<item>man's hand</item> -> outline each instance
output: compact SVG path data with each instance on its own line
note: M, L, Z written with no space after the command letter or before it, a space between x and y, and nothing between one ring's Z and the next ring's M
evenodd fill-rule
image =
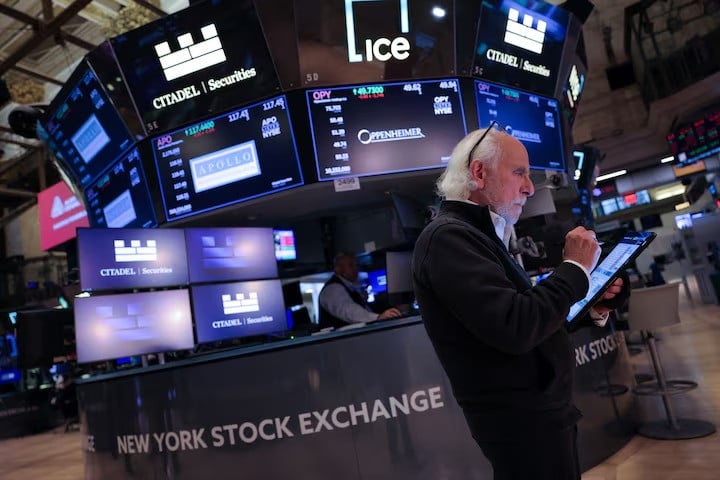
M378 316L378 320L382 320L386 319L399 317L403 315L402 314L400 310L396 308L392 307L384 311L379 315Z
M623 283L623 278L617 278L604 294L600 301L595 304L593 308L598 314L603 315L612 309L602 304L602 300L611 300L622 291Z
M563 259L577 262L585 267L588 272L592 272L597 263L601 253L601 249L598 243L594 232L585 228L580 226L572 230L566 235L563 254Z

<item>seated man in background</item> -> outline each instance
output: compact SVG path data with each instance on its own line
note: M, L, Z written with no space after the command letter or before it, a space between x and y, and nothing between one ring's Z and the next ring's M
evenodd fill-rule
M320 307L319 318L319 328L333 327L338 328L353 323L369 322L397 317L401 316L401 312L396 308L389 308L378 314L372 311L368 306L365 295L357 281L359 272L355 255L346 253L339 253L334 260L334 274L326 283L320 293L319 300Z

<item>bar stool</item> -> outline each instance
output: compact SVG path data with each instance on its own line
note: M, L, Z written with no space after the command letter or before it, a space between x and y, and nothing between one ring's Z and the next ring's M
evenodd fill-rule
M680 419L675 416L672 405L671 396L684 393L697 387L697 383L689 380L666 380L652 330L680 323L678 305L679 283L671 283L663 285L632 290L629 300L629 308L628 321L630 329L644 331L645 342L651 355L656 381L637 384L632 391L637 395L650 395L662 397L667 419L643 423L638 429L639 434L649 438L674 440L696 438L715 433L715 426L707 421L691 419Z

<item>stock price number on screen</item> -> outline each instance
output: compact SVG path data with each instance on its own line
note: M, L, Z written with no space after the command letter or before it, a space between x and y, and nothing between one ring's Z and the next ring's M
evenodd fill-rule
M266 111L279 107L284 110L285 108L285 99L281 97L279 98L273 99L266 102L263 102L263 111Z
M361 99L384 98L384 86L366 86L364 87L358 87L352 89L353 95Z
M515 101L519 101L520 97L520 96L519 92L512 90L503 88L502 91L503 94L506 98L507 99Z
M409 83L404 85L403 86L403 91L408 92L416 92L420 95L422 95L422 85L419 83Z
M333 142L333 147L336 148L340 148L344 149L347 148L347 141L337 141Z
M187 128L184 131L186 137L198 137L205 134L214 132L214 121L211 120L194 125Z
M248 109L244 109L240 111L231 112L228 116L228 122L231 123L237 121L241 119L245 119L246 121L250 121L250 117Z
M456 92L458 91L458 85L457 81L453 80L445 80L447 81L442 81L440 84L440 88L443 89L450 89Z

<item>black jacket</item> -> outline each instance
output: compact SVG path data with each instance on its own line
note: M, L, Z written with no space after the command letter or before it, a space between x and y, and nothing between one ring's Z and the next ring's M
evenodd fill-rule
M480 441L497 441L552 426L563 428L574 424L582 416L572 403L572 377L574 365L574 353L564 325L570 305L584 297L588 288L587 277L581 268L564 262L543 282L533 288L528 276L509 253L495 232L488 208L462 202L446 201L441 206L439 214L422 232L416 244L413 261L413 276L415 291L426 329L452 385L454 396L463 409L474 437Z

